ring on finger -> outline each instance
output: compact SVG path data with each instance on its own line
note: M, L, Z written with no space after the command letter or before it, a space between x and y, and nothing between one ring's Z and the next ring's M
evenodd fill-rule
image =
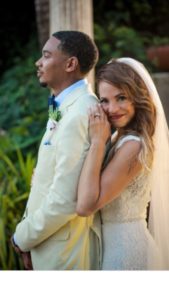
M94 118L99 117L101 117L101 114L97 113L95 113L94 116Z

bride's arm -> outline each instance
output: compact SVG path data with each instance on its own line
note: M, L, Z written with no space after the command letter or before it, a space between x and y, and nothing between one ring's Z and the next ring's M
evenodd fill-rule
M82 216L88 214L92 213L93 209L93 205L95 205L96 199L98 199L100 191L100 179L101 169L105 153L105 148L107 140L110 138L111 134L110 125L108 121L106 116L100 106L95 107L90 109L89 122L89 132L91 143L89 151L86 158L82 169L78 186L78 197L76 210L78 214Z
M82 170L80 177L78 188L78 198L77 202L76 211L78 215L84 216L92 214L96 207L96 203L100 193L100 180L101 168L104 156L105 148L105 144L103 143L97 143L97 142L91 144L89 151Z
M91 145L82 170L79 182L78 189L78 197L76 210L78 215L87 216L91 214L102 207L115 199L128 185L133 178L137 176L141 169L141 165L138 159L138 154L140 151L141 145L139 141L134 141L134 140L126 142L119 148L114 156L107 166L101 174L101 168L105 151L105 147L108 136L109 129L105 119L103 121L103 117L99 118L90 117L90 127Z

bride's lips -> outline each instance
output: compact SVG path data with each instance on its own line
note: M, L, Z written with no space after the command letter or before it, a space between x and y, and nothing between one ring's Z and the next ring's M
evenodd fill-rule
M114 115L109 117L109 119L113 120L117 120L124 116L124 114L119 114L121 115Z

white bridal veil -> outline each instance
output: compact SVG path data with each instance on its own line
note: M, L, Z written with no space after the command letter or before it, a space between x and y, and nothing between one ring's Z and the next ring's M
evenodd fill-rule
M148 72L143 65L139 62L131 58L121 58L116 60L123 63L128 65L135 70L145 83L152 98L156 107L157 113L157 117L154 138L154 144L155 148L153 165L152 170L152 178L151 197L149 217L149 222L148 226L150 231L156 242L160 251L158 257L155 258L151 257L149 262L148 269L155 269L158 264L158 269L165 270L169 270L169 133L167 124L164 112L158 93L154 84ZM148 254L151 256L151 253Z

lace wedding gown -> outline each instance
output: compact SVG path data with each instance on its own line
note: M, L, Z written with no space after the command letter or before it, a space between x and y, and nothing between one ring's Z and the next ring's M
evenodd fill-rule
M151 260L151 257L148 257L148 253L152 253L152 257L157 254L157 249L152 237L147 228L146 218L147 208L150 198L150 174L143 168L141 172L120 195L119 197L103 208L101 212L102 220L103 248L103 259L102 270L147 270L148 260ZM124 144L127 140L140 140L139 137L129 135L122 138L120 142L115 147L115 151ZM151 248L151 251L147 251Z

